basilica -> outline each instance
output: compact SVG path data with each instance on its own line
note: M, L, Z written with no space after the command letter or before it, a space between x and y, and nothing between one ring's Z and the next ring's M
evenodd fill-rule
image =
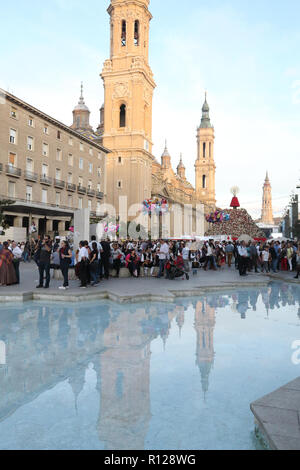
M105 61L101 75L104 86L104 103L100 110L100 122L97 129L93 130L90 124L90 112L84 101L82 90L78 104L73 111L73 120L72 129L109 150L107 158L107 186L106 202L115 207L118 215L120 215L120 198L126 197L128 208L141 204L146 199L166 199L171 209L174 205L181 206L188 205L192 207L191 223L188 229L183 227L179 230L182 234L188 230L189 234L197 232L196 223L197 214L196 207L202 205L204 215L215 209L216 203L215 191L214 128L210 119L210 111L206 95L202 110L201 122L197 130L197 157L195 163L195 187L187 180L185 167L181 156L176 171L172 168L171 156L166 145L159 162L152 152L153 145L152 136L152 101L156 85L149 63L149 30L152 17L149 8L149 0L112 0L108 10L110 18L110 58Z

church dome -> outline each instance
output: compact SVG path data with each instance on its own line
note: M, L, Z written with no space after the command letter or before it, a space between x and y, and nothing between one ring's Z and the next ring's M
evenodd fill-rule
M78 104L75 106L74 111L77 111L90 112L89 108L86 106L83 95L83 84L81 84L81 93Z

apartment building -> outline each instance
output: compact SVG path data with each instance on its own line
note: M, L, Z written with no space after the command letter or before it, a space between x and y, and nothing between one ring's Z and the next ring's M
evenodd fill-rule
M101 204L105 200L106 192L106 155L110 152L97 142L58 121L9 93L0 89L0 199L9 199L15 201L14 205L8 206L5 215L11 227L25 227L28 231L34 221L40 235L47 232L51 235L65 235L72 221L74 211L83 208L89 208L93 216L99 213Z

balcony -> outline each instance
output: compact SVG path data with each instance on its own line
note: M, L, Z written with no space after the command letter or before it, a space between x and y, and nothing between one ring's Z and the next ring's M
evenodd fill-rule
M75 184L67 183L67 190L71 192L76 192L76 186Z
M37 174L30 171L28 171L26 170L24 175L24 179L28 181L35 182L39 181L38 180L38 176Z
M15 167L11 165L6 165L6 174L12 176L19 178L21 175L21 169Z
M102 192L96 192L96 198L99 199L103 199L104 195L104 193Z
M92 188L88 188L87 191L87 195L91 197L95 197L96 193L96 191L91 189Z
M55 179L54 182L54 187L58 188L59 189L64 189L65 187L65 182L58 179Z
M80 184L77 188L78 193L84 195L87 193L87 189L83 187L82 187Z
M50 186L52 185L52 178L51 178L46 175L41 175L40 178L40 183L45 185Z

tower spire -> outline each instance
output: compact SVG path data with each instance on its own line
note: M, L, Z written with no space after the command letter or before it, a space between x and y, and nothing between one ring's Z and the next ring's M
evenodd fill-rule
M209 113L210 109L207 100L207 91L205 91L205 101L202 108L202 117L201 121L200 128L211 128L213 127L210 120L210 115Z

